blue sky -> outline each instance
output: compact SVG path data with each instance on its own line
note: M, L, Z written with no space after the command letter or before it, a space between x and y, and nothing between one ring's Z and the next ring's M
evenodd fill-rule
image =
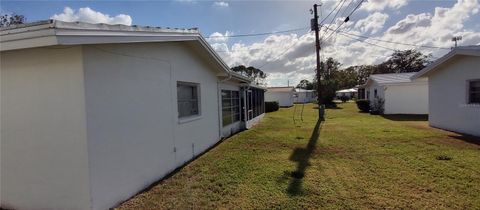
M142 25L185 28L198 27L205 37L217 32L224 34L242 34L277 31L308 26L311 17L309 10L316 1L196 1L192 0L166 1L8 1L2 0L0 4L0 13L15 13L25 15L28 21L34 21L48 19L54 15L63 13L66 6L77 12L81 8L87 7L92 10L112 17L122 14L130 16L133 25ZM397 0L382 1L378 0L371 0L365 2L350 18L349 26L344 28L354 34L363 35L394 41L420 43L444 47L451 46L450 41L444 41L448 36L461 33L466 37L466 44L480 44L480 19L477 0L443 1ZM294 51L311 46L311 36L306 30L291 33L266 36L231 38L226 37L221 40L211 40L211 44L219 51L229 51L221 54L230 65L242 64L258 66L270 61L272 64L266 65L264 70L271 73L270 85L282 85L289 78L295 82L300 79L310 77L312 73L307 71L313 64L313 51L306 54ZM346 65L368 64L381 62L386 57L378 56L374 59L367 55L378 54L389 54L383 49L339 37L332 41L326 41L326 55L336 57ZM462 19L458 25L448 31L442 30L455 21L442 16L441 10L436 8L452 9L448 16ZM339 14L348 13L360 0L345 0L344 7ZM323 1L322 12L326 15L338 1ZM445 51L418 49L439 56ZM393 34L391 27L402 28L402 33ZM353 52L359 53L354 60L347 55ZM427 31L423 33L431 33L430 36L421 35L422 27ZM426 21L427 26L413 24L422 21ZM407 49L400 46L384 45L398 49ZM294 45L290 54L289 43ZM456 16L466 13L468 17ZM447 26L442 26L435 22L441 22ZM277 52L289 51L283 55ZM350 8L345 7L351 2ZM435 33L440 34L436 38ZM444 38L439 37L442 33Z

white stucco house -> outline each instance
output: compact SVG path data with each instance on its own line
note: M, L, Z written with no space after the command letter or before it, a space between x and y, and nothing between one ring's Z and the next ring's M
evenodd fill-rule
M393 73L391 74L375 74L371 75L365 84L359 88L360 99L368 99L371 103L378 98L384 99L384 114L428 114L428 78L420 78L412 79L412 76L416 73Z
M299 88L296 88L295 91L294 98L294 102L297 103L311 103L316 101L317 100L316 95L316 91L314 90L307 90Z
M43 21L0 30L1 70L0 90L1 102L0 207L16 209L107 209L132 196L214 145L223 138L250 126L264 115L264 89L250 85L249 79L231 72L228 67L209 45L196 29L175 29L133 26Z
M289 107L293 106L295 98L295 88L293 87L268 87L266 92L265 93L265 101L276 101L278 102L280 107Z
M430 126L452 131L478 136L480 136L480 46L470 46L466 47L457 47L416 74L412 78L428 78L429 94L428 93L429 105L429 122Z

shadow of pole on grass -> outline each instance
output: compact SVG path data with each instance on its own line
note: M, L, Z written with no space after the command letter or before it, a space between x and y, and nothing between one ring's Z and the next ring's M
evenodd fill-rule
M295 148L291 156L290 155L290 160L293 161L298 162L297 165L296 171L290 173L290 177L291 175L291 180L289 186L287 190L288 194L293 195L302 195L302 184L306 169L310 166L309 160L316 147L317 142L320 134L321 124L321 120L318 120L314 128L306 148Z

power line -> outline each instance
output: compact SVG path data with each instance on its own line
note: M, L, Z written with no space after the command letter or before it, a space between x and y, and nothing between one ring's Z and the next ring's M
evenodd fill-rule
M373 43L368 42L364 40L358 39L348 35L341 33L339 34L346 37L347 37L351 39L358 40L356 41L364 42L364 43L372 45L378 47L389 50L396 51L396 49L394 49L387 47L383 46Z
M320 27L326 19L327 21L327 19L333 12L334 11L336 10L339 5L340 5L341 1L339 1L334 8L334 9L329 12L329 14L319 23Z
M381 42L396 44L408 46L411 46L424 48L443 49L450 49L450 48L434 46L423 45L419 45L415 44L398 42L386 40L370 37L362 35L358 35L346 32L346 31L339 30L338 32L342 34L344 34L361 38L373 40ZM326 29L333 31L333 29L332 29L325 25Z
M351 7L350 6L354 1L355 0L350 0L350 2L347 6L346 8L345 6L345 10L342 12L341 16L343 16L344 15L346 11L349 11L347 10Z
M293 47L298 43L295 42L287 48L281 53L272 60L270 61L266 61L265 63L258 67L258 69L260 69L265 66L272 62L277 60L282 56L285 54Z
M275 34L286 33L291 32L304 30L310 28L308 27L301 27L303 28L298 28L287 30L270 32L256 33L247 34L243 34L220 36L212 36L204 37L208 39L215 38L228 38L243 37L258 36L262 36Z
M349 21L350 17L360 6L365 0L361 0L359 4L355 7L345 19L334 31L329 34L329 36L326 36L328 37L324 39L327 40L341 27L344 23Z

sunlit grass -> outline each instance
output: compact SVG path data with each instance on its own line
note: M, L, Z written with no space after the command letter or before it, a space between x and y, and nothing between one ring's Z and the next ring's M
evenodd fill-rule
M424 118L416 116L403 116L385 117L359 113L353 103L339 104L339 109L327 109L327 120L317 125L317 110L311 105L305 105L302 122L300 115L301 105L297 105L297 113L294 123L293 116L294 107L267 114L260 124L251 129L238 134L228 139L182 169L176 174L119 206L120 209L160 209L171 208L180 209L197 208L201 209L220 208L232 209L271 208L299 209L308 208L356 208L369 209L374 208L427 209L480 209L480 140L430 128Z

